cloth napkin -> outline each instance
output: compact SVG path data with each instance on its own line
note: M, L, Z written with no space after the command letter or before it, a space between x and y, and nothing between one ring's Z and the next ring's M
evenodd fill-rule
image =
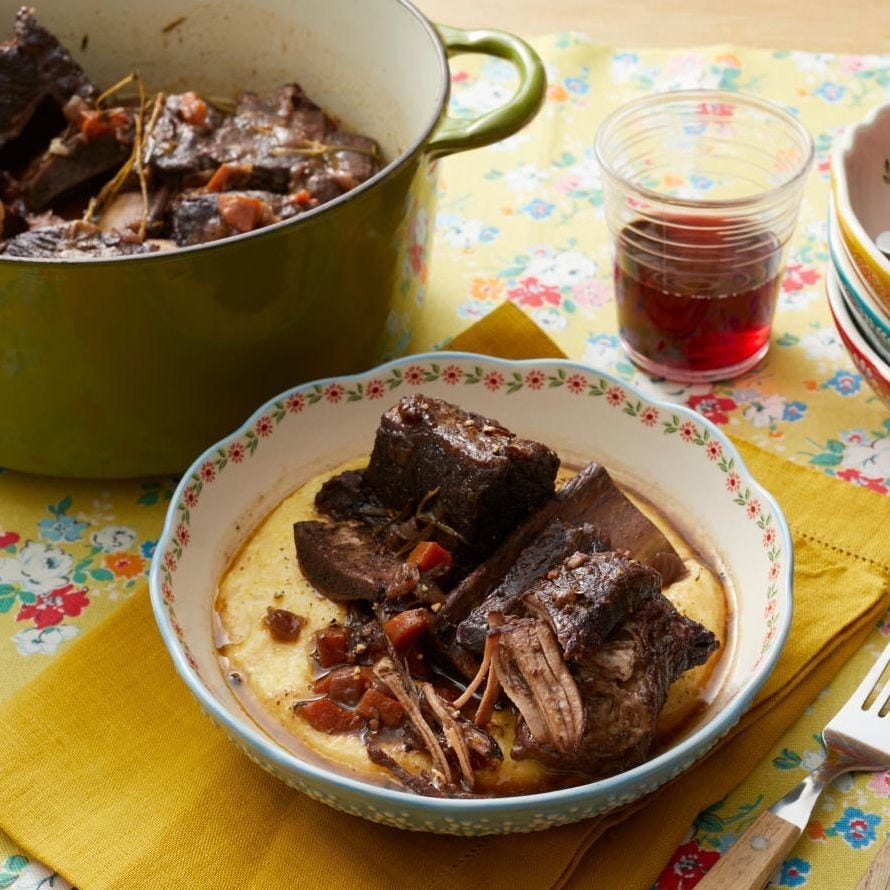
M752 472L779 500L792 528L796 552L794 623L781 660L750 711L720 747L669 786L612 815L536 834L464 839L394 830L337 812L281 784L242 754L206 719L171 666L144 595L134 597L0 708L0 827L29 852L83 890L98 888L258 888L299 886L390 887L515 887L518 878L525 888L647 888L655 880L698 812L730 791L769 750L862 642L887 604L890 570L883 534L890 523L890 499L790 463L740 442L738 446ZM517 308L507 303L451 342L451 348L516 357L548 357L561 353Z

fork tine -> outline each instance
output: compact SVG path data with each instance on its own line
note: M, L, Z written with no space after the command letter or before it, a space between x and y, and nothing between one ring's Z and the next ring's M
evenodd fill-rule
M858 702L860 708L865 709L865 703L871 693L874 689L890 661L890 644L888 644L878 658L873 666L860 684L850 700ZM878 710L887 702L884 693L887 689L889 683L885 683L881 690L877 690L872 704L867 711Z

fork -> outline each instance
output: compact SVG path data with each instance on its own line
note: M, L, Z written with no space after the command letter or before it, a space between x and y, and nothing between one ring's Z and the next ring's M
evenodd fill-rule
M821 736L827 754L824 762L791 791L765 811L722 857L697 885L697 890L760 890L781 864L806 827L817 800L823 789L842 773L853 771L878 771L890 769L890 681L877 685L890 660L889 644L852 695L824 728Z

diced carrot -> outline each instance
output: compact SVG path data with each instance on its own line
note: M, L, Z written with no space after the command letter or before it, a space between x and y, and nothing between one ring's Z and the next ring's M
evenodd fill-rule
M246 195L223 193L218 200L219 214L223 221L230 226L240 232L248 232L264 224L265 220L272 216L269 206L261 199Z
M127 129L130 124L130 116L125 109L117 108L106 110L84 110L80 111L79 127L80 131L89 141L110 135L114 135Z
M211 192L223 192L234 183L236 187L245 183L251 175L253 168L252 164L224 163L219 166L207 183L206 189Z
M342 707L326 699L321 699L310 702L297 710L311 726L317 730L331 734L353 731L361 727L364 723L364 719L360 714Z
M441 565L445 571L449 571L453 568L454 560L450 552L436 542L424 541L417 544L410 553L407 559L408 563L416 565L420 571L425 572Z
M374 680L373 671L368 667L343 666L335 669L315 682L312 692L325 694L331 699L340 703L348 705L355 705L368 687Z
M302 206L308 206L314 203L314 200L307 189L303 188L294 194L293 198L296 203Z
M404 709L400 703L379 690L372 687L366 691L356 707L356 713L369 720L377 719L387 727L395 727L401 724L404 717Z
M189 91L181 95L178 111L180 116L184 122L196 126L203 126L206 121L207 115L207 104L196 93Z
M382 628L398 653L403 652L421 637L430 625L431 619L431 613L424 607L400 612L385 622Z
M322 667L330 667L347 662L349 633L346 627L334 624L317 632L316 637L316 656L319 663Z

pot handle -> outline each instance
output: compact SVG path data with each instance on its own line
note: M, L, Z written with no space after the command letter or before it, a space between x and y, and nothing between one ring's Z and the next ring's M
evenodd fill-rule
M536 115L544 99L546 84L546 74L540 57L525 41L509 33L492 29L478 29L469 31L437 24L437 29L449 57L464 52L480 53L504 59L512 63L519 74L519 85L513 97L504 105L473 119L467 120L445 117L440 121L425 149L430 156L437 157L494 143L517 132Z

